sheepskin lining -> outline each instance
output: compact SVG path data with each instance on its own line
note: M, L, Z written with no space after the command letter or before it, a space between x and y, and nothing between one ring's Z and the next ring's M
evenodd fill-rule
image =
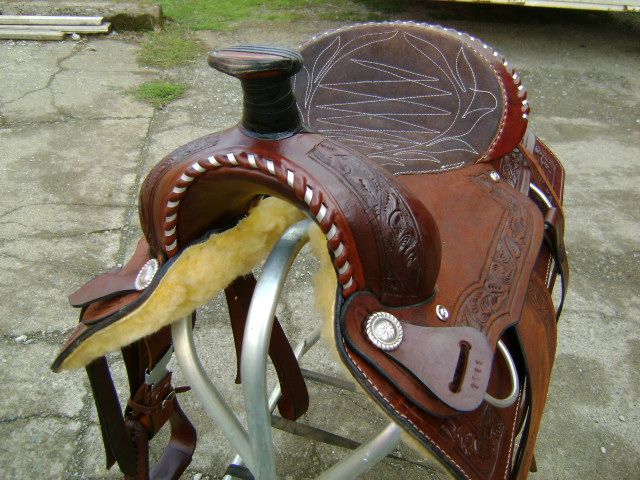
M205 241L186 248L169 268L157 287L141 305L134 311L92 335L71 352L61 365L62 370L81 368L97 358L153 333L165 326L191 314L195 309L205 304L239 276L247 274L264 260L285 230L294 223L304 218L304 214L294 206L276 198L271 197L262 200L236 227L219 234L215 234Z

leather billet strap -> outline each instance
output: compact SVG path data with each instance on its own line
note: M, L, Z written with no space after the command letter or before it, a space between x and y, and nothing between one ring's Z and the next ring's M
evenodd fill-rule
M155 403L146 405L136 402L137 409L128 408L127 417L123 415L106 359L102 357L89 364L86 368L94 397L105 448L107 469L117 462L126 479L144 480L151 479L178 479L190 462L197 438L194 428L180 408L175 397L176 390L170 386L170 373L160 385L161 396L156 388L143 384L142 389L133 395L140 401L153 398ZM171 436L169 442L156 466L150 472L148 457L148 443L153 436L168 419L171 423Z
M268 353L272 361L279 379L282 394L278 402L278 409L283 418L295 421L307 411L309 404L309 394L296 357L277 317L274 322ZM255 277L251 274L239 277L225 289L225 294L228 305L237 358L237 370L236 383L241 383L240 372L240 363L246 319L256 282Z
M536 136L532 139L528 138L526 146L524 140L519 146L519 150L526 160L528 165L533 171L537 180L541 182L540 186L545 193L551 197L552 207L545 206L547 210L544 215L545 229L545 242L553 258L555 270L560 277L561 285L561 297L556 312L556 320L561 314L569 282L569 268L564 241L565 216L562 207L562 184L565 172L560 171L559 180L549 178L548 174L541 164L542 156L535 153L536 149L549 157L553 155ZM554 158L553 167L561 169L561 165ZM534 135L529 132L528 137ZM553 286L553 277L550 285Z
M138 414L124 419L105 357L101 357L90 364L86 368L91 385L99 418L106 456L106 465L109 469L116 461L126 479L144 480L151 479L178 479L189 464L195 447L196 437L195 430L179 406L174 395L163 400L161 409L164 418L169 420L171 425L171 435L169 443L156 465L149 472L148 445L150 438L148 429L144 427L141 418L153 419L156 415L153 407L145 407L144 417ZM156 421L152 421L154 431L159 430L163 426Z
M86 366L86 370L90 383L101 428L106 457L106 467L111 468L116 461L120 469L125 475L135 475L137 471L136 450L127 428L116 391L111 376L106 358L101 357Z
M561 286L561 295L559 303L556 309L556 320L558 320L561 314L567 292L569 279L569 265L563 238L564 230L564 220L558 208L550 208L545 214L545 242L552 254L555 268L560 278Z
M514 478L521 480L527 478L527 472L536 470L534 451L537 436L540 426L549 386L556 348L557 338L557 331L556 320L553 314L554 308L549 294L543 282L534 275L531 281L521 321L515 328L519 343L522 349L523 363L526 370L527 383L526 404L526 417L518 451L515 456L514 465Z

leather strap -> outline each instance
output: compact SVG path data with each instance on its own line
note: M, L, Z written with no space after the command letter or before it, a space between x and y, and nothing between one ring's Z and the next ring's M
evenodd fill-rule
M135 445L130 436L123 416L118 397L109 370L108 364L105 357L101 357L86 366L86 370L94 398L102 434L106 457L106 469L111 468L116 461L121 471L126 475L135 475L137 469Z
M535 155L521 142L518 147L527 160L530 166L541 179L544 184L545 190L549 192L552 197L553 203L556 208L560 209L560 214L564 219L564 213L562 209L562 202L559 197L558 194L545 173Z
M564 213L561 200L546 175L535 156L522 142L519 146L520 150L527 160L529 165L537 174L544 184L545 190L551 194L554 207L550 208L545 214L544 220L545 224L545 241L553 257L556 271L560 277L561 285L561 298L556 313L556 320L559 319L562 310L568 287L569 277L569 267L564 242ZM553 282L549 284L553 286Z
M560 301L556 310L556 320L558 320L561 314L568 287L569 277L569 269L567 256L563 238L564 238L564 220L558 208L551 208L546 213L544 218L545 226L545 233L544 235L545 241L551 252L554 260L555 268L560 277L561 285L561 296Z
M528 412L517 455L515 459L514 478L518 480L526 479L529 471L536 468L534 457L534 449L546 400L555 353L557 337L556 324L553 314L553 304L546 288L541 281L534 276L531 281L526 302L521 321L515 328L522 348L527 375L527 396Z
M282 394L278 404L278 410L283 417L294 421L307 411L309 404L309 398L308 391L297 360L279 321L275 318L269 346L269 354L279 379ZM246 318L256 283L256 280L252 273L235 279L225 290L225 294L229 310L236 351L237 365L236 383L241 383L240 372L240 362Z
M190 463L194 452L197 438L196 430L190 422L174 397L173 400L173 413L169 420L171 429L171 434L168 446L161 457L152 468L150 474L150 479L155 480L175 480L179 478Z
M145 383L145 372L150 370L169 348L171 339L169 327L164 329L123 349L123 355L128 373L131 397L123 415L106 359L102 357L92 363L86 368L92 388L102 432L108 469L116 462L127 480L177 480L189 464L196 444L197 435L195 429L179 406L175 395L187 389L183 388L174 389L171 383L171 373L167 372L163 379L152 385ZM169 442L158 462L150 470L148 443L168 420L171 426L171 434Z
M156 384L150 385L145 382L145 374L151 371L171 346L171 334L170 327L165 327L158 332L122 349L132 394L125 412L129 424L135 423L143 428L146 434L146 445L141 445L138 439L138 451L146 451L147 463L143 464L139 457L138 466L146 471L138 471L136 480L157 479L177 480L190 463L197 439L196 431L178 405L175 395L186 389L174 389L171 384L171 373L169 372ZM148 462L148 443L167 421L170 420L171 432L170 440L159 461L149 471Z

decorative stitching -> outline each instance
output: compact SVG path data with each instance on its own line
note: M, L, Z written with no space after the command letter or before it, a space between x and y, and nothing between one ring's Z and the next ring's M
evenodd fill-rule
M276 170L282 168L271 159L264 158L254 153L240 152L236 153L231 152L224 154L216 154L188 165L171 187L170 193L165 207L164 223L163 227L165 251L170 258L178 251L177 232L179 205L181 200L186 194L190 187L195 184L194 180L210 170L222 167L260 169L259 161L263 166L262 170L274 177L279 181L288 185L299 196L294 186L295 172L286 168L284 176L278 174ZM321 194L303 178L304 194L301 198L308 206L310 212L316 219L328 241L337 237L341 239L341 232L338 226L333 222L328 225L323 225L322 221L326 218L331 218L331 212L323 201L316 207L312 207L313 199ZM348 269L350 252L341 241L333 251L334 255L333 263L339 277L344 275ZM340 280L343 298L347 298L356 291L357 286L352 275ZM237 156L246 155L248 166L239 162Z
M507 456L507 463L505 469L504 480L506 480L510 469L509 468L512 462L511 455L514 443L514 439L516 426L518 415L520 409L522 398L522 394L521 394L516 406L516 410L514 414L514 419L512 428L512 432L510 440L509 449Z
M486 334L495 319L509 312L518 286L517 280L527 259L527 252L531 243L526 230L531 223L531 216L519 199L514 197L511 191L498 188L484 174L470 179L481 187L487 189L493 200L504 208L504 213L498 228L500 235L492 245L492 250L488 251L479 278L460 294L454 314L456 326L471 326Z
M471 480L469 476L460 465L459 465L442 449L421 429L411 420L405 415L398 411L390 402L386 397L371 380L355 361L347 350L345 341L342 339L344 350L346 354L354 365L370 385L377 393L380 398L398 415L403 418L409 423L428 440L431 444L436 449L454 465L467 480Z
M504 56L485 43L466 33L437 25L420 22L404 21L387 21L383 22L367 22L329 30L314 36L308 41L298 46L299 50L321 38L370 25L375 26L413 26L439 30L448 33L454 32L460 37L464 37L463 42L484 61L492 70L500 88L504 105L504 111L499 124L498 132L483 156L475 161L479 162L487 159L493 152L506 127L506 122L509 112L509 105L507 101L505 83L493 64L487 59L485 54L480 53L480 49L491 50L491 55L500 61L510 79L514 81L522 107L522 118L527 121L530 108L527 99L527 94L522 84L520 75L514 70L508 71L508 63ZM392 175L407 174L419 174L430 173L432 170L407 170L400 172L396 172ZM446 171L461 167L464 162L444 167L439 171ZM330 48L335 42L327 46L323 52ZM328 62L332 62L337 51ZM338 45L340 37L337 37ZM309 100L305 97L305 103ZM324 131L325 134L331 131Z

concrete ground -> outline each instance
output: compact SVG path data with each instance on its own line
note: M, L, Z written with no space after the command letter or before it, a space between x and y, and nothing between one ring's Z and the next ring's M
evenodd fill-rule
M197 65L161 72L136 64L137 40L122 36L77 42L44 43L0 42L0 206L0 279L3 313L0 323L0 479L118 478L117 471L104 471L99 427L84 372L53 374L48 366L76 320L65 296L94 275L128 259L139 233L135 201L140 183L151 167L172 149L196 137L229 126L238 120L240 95L237 82L207 68L204 57ZM640 33L637 18L576 13L535 13L531 10L492 9L490 14L470 14L460 7L444 7L450 14L446 24L468 31L499 48L519 68L530 97L536 131L566 165L567 245L572 267L571 288L560 327L557 360L537 452L539 470L533 479L640 479L640 207ZM362 441L385 424L360 395L311 384L312 406L303 421ZM232 384L234 359L223 301L218 298L202 309L195 336L203 362L233 407L241 411L239 388ZM234 453L189 392L180 400L199 429L199 443L193 462L182 478L220 478ZM279 472L284 479L311 478L345 454L343 450L275 432ZM314 262L305 255L297 263L279 312L292 339L301 339L317 319L311 310L309 279ZM322 23L298 23L276 28L266 25L243 28L234 33L201 33L209 48L250 41L295 46L311 34L338 25ZM158 111L134 99L128 91L140 83L161 77L191 85L185 97ZM362 479L441 478L432 465L387 460ZM304 365L339 376L340 368L321 346L310 352ZM112 363L119 385L123 385L122 363L115 356ZM401 447L399 454L416 462L414 453ZM427 11L415 11L415 19L430 19ZM176 384L183 382L177 365Z

